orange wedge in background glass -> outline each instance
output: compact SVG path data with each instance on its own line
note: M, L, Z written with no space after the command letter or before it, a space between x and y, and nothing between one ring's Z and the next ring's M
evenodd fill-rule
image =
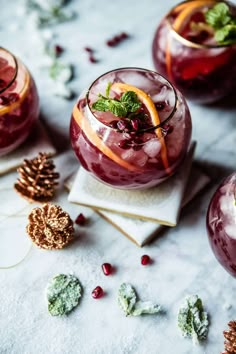
M212 4L216 2L215 0L195 0L191 2L185 2L179 5L177 5L173 11L173 13L180 11L179 13L172 24L172 27L175 32L180 33L191 15L192 15L193 11L203 6ZM166 64L167 74L170 80L172 80L173 79L171 69L171 55L170 51L171 47L171 37L170 35L167 42L166 53Z
M124 168L130 171L137 172L142 172L142 169L139 168L122 159L109 148L97 134L90 125L86 118L84 118L82 113L79 110L75 104L75 106L73 110L73 116L76 122L92 144L98 148L102 153L115 162Z
M132 91L136 93L140 101L145 105L149 112L150 116L153 126L158 126L161 122L159 116L154 103L148 94L136 87L128 84L120 83L115 83L113 84L112 84L111 88L114 92L121 93L129 91ZM167 173L171 175L171 172L168 161L166 144L160 128L156 128L155 132L161 144L161 159Z

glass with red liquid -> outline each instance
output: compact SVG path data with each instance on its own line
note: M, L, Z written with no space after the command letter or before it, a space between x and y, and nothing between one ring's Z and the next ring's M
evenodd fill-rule
M152 54L154 65L157 71L168 78L183 94L186 98L199 103L209 103L218 100L230 93L235 88L236 72L236 44L228 44L223 45L216 42L213 29L207 25L205 15L207 11L217 4L217 0L190 0L176 5L163 19L157 29L153 40L152 49ZM229 10L231 15L236 18L236 6L225 1L220 1L228 4Z
M39 100L35 83L28 70L21 61L8 51L5 49L0 47L0 156L7 154L19 146L28 136L34 123L38 117L39 113Z
M157 185L170 176L178 169L186 154L189 146L191 135L191 119L189 110L185 100L180 92L175 89L166 79L156 72L138 68L122 68L106 73L94 81L87 91L80 96L73 110L70 128L70 133L72 146L82 166L100 181L115 188L128 189L140 189ZM109 111L102 112L95 110L92 106L98 99L99 95L105 97L108 83L110 87L110 97L114 100L120 100L125 91L136 92L140 106L135 112L123 117L118 117Z
M220 263L231 275L236 276L236 172L235 172L226 178L218 188L212 198L207 213L207 227L208 235L211 247L217 259Z

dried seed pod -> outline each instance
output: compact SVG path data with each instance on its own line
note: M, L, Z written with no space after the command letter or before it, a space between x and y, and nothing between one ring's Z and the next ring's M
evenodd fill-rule
M31 238L34 243L39 247L45 249L60 249L67 245L72 239L74 233L73 222L67 212L63 211L61 207L56 205L49 204L45 204L41 208L37 207L32 210L28 217L29 223L27 226L27 232Z

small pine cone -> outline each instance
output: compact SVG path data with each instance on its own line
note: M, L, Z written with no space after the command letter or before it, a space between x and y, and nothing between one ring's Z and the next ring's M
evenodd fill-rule
M228 331L224 331L223 333L226 340L224 343L225 349L225 351L221 354L236 354L236 321L231 321L228 323L229 329Z
M61 207L55 205L49 204L45 204L41 208L37 207L32 210L28 217L29 223L27 226L27 231L33 242L39 247L45 249L61 249L71 241L74 233L73 222L67 212L63 211Z
M53 161L49 159L49 155L46 153L39 153L38 156L31 160L24 160L23 165L17 169L20 176L14 186L15 190L23 197L30 201L46 202L52 199L54 195L55 189L55 185L59 184L55 180L59 178L59 173L54 172L55 167Z

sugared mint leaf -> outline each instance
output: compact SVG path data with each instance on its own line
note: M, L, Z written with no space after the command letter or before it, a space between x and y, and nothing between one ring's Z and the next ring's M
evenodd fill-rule
M198 343L200 339L201 341L207 337L209 322L208 321L208 314L204 311L201 299L196 295L189 295L185 300L181 306L179 310L178 317L178 325L184 337L191 337L194 343Z
M138 316L144 314L154 314L160 312L161 308L159 305L156 305L149 301L137 301L135 304L134 308L132 312L133 317L134 316Z
M137 298L136 293L133 287L128 283L123 283L120 287L118 291L118 302L123 311L125 312L126 316L138 316L144 314L154 314L159 312L160 310L160 306L154 304L149 301L137 301Z
M82 289L79 280L73 275L59 274L52 279L48 285L46 290L46 294L48 302L48 309L49 313L53 316L60 316L69 313L73 308L77 306L82 295Z
M215 38L218 43L227 45L228 44L232 44L236 42L236 24L229 24L218 30L215 33Z
M137 300L136 294L135 291L132 286L128 283L122 283L118 291L118 302L121 308L125 313L126 316L128 316L132 314L132 311Z
M231 19L231 18L228 5L222 2L219 3L215 5L215 6L207 11L205 15L206 23L213 27L213 28L218 29L230 23Z

